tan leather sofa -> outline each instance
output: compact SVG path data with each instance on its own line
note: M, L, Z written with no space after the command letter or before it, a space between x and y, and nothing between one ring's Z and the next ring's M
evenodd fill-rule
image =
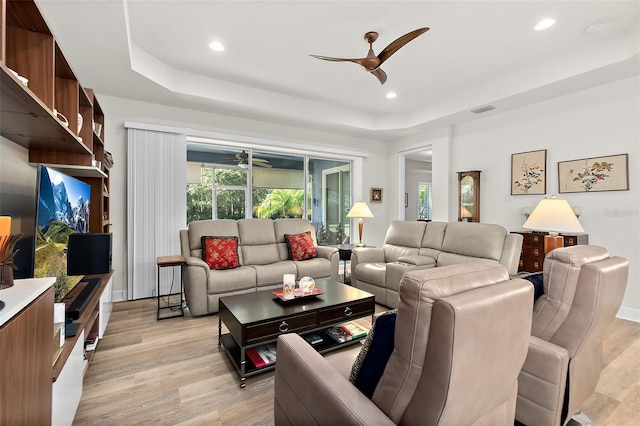
M353 249L351 259L352 285L375 295L376 302L383 305L394 308L398 306L398 296L399 284L403 274L409 271L484 260L493 263L504 265L511 276L517 273L523 238L521 234L511 234L501 225L464 222L393 221L387 230L383 246L378 248L367 247Z
M532 335L528 355L520 375L516 417L519 422L531 426L553 426L566 424L595 389L600 376L602 363L602 336L620 307L626 287L628 276L628 260L618 257L610 257L607 250L599 246L579 245L554 250L546 256L543 267L543 282L544 294L536 301L533 311Z
M191 315L195 316L209 314L218 312L218 301L221 296L279 288L282 286L283 274L295 274L297 279L307 276L317 279L327 278L338 279L339 254L336 248L318 246L314 228L307 219L253 219L231 220L220 219L189 222L188 229L180 230L181 255L187 260L182 275L186 302ZM238 236L238 253L241 267L224 270L211 270L202 258L201 236ZM285 241L285 234L298 234L310 231L318 255L316 258L299 261L290 260L287 245Z
M504 265L479 262L408 272L401 281L394 339L394 349L370 401L345 376L359 349L351 349L351 357L341 353L324 358L297 334L279 335L277 346L278 356L275 379L274 417L276 425L384 425L388 424L445 425L513 425L517 390L517 378L527 353L530 332L533 289L529 282L519 279L511 280Z

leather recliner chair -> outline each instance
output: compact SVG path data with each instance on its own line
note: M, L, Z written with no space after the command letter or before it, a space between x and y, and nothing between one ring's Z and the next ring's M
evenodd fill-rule
M510 280L504 265L482 263L462 264L405 273L400 285L399 303L394 334L394 349L370 400L344 376L345 366L334 364L339 360L346 361L348 357L325 359L297 334L279 335L277 346L278 359L275 380L274 420L277 425L328 424L382 425L387 424L451 425L513 425L517 392L517 377L526 356L530 334L533 287L526 281L519 279Z
M566 424L595 389L601 373L602 357L602 336L620 307L628 279L628 260L618 257L610 257L607 250L599 246L579 245L554 250L546 256L543 267L543 280L544 294L535 302L533 313L532 336L528 355L519 378L519 384L516 418L522 424L533 426L553 426Z

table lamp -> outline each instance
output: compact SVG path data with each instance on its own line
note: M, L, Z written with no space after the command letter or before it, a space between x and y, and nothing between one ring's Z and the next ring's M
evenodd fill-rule
M554 249L563 247L564 243L563 237L559 236L559 233L580 233L585 232L583 228L569 204L566 200L557 198L553 196L550 198L545 198L541 200L522 226L523 228L538 231L548 232L544 239L544 245L545 255Z
M358 218L359 242L356 246L365 246L362 242L363 226L363 218L372 218L374 217L371 211L366 202L360 201L354 204L350 210L347 215L348 218Z

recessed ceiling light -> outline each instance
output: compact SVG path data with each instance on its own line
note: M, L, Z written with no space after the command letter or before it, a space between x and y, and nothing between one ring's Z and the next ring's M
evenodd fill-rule
M557 21L553 18L545 18L537 23L534 28L537 31L541 31L549 28L553 26L556 22Z
M209 44L210 49L211 49L217 52L220 52L225 50L225 46L220 42L218 41L214 41Z
M397 97L397 94L394 92L389 92L386 94L386 98L388 99L392 99Z

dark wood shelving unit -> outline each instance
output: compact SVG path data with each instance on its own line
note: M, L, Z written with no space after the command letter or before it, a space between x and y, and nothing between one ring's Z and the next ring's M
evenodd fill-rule
M0 135L27 150L29 164L41 163L88 183L91 188L89 231L95 233L106 233L110 232L109 207L109 183L111 162L105 162L104 128L105 116L92 90L82 86L56 39L39 10L35 0L0 0ZM51 358L46 375L55 382L59 377L70 357L74 348L81 349L80 337L101 328L100 306L102 293L110 284L111 274L104 274L100 287L77 322L81 325L75 337L66 339L61 351L51 368ZM24 399L24 404L36 407L44 406L51 413L52 389L62 381L48 388L40 386ZM100 123L100 132L96 133L94 123Z

